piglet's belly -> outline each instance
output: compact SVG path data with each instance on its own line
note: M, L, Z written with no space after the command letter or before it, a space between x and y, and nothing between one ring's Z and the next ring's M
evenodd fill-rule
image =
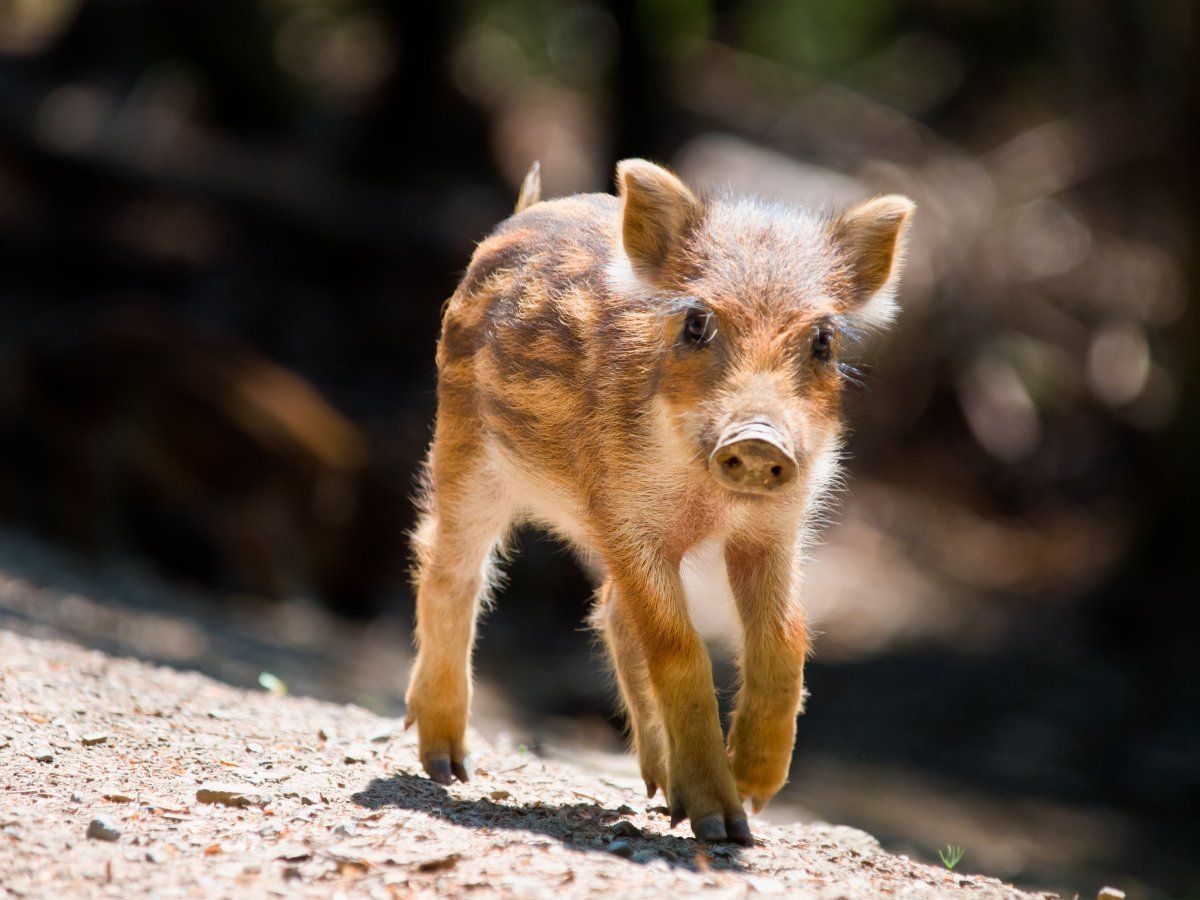
M519 520L537 525L568 541L585 554L592 555L594 551L590 534L585 524L585 510L568 486L558 484L554 479L539 471L532 471L511 458L506 449L497 444L489 448L489 454L497 461L500 474L505 487L505 495Z

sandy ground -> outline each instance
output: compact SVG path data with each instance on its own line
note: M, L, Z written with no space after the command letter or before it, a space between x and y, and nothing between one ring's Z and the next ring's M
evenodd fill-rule
M641 795L634 781L534 756L521 748L475 741L477 780L445 789L418 775L412 733L360 708L233 688L204 676L4 631L0 635L0 880L12 896L437 896L652 896L781 894L818 897L937 896L1026 897L997 880L954 873L887 854L864 832L838 826L754 824L759 843L748 849L699 844L670 825L663 808Z

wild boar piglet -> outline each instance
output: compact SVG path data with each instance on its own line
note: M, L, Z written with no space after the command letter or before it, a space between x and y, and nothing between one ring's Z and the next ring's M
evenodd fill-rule
M700 840L752 841L742 801L759 810L786 781L803 696L803 667L810 643L800 599L798 568L805 536L839 468L843 341L889 322L912 201L896 195L866 200L835 216L745 199L699 196L667 169L633 158L617 166L618 197L588 194L541 202L536 169L522 189L518 210L481 243L446 309L438 349L438 414L427 465L421 522L415 534L418 648L407 697L409 721L418 724L421 762L432 779L445 784L471 776L465 737L471 693L471 654L477 614L488 596L498 554L516 523L542 525L570 543L599 578L593 620L611 655L648 795L664 789L674 824L687 817ZM708 654L690 619L680 567L703 559L717 561L709 580L729 586L740 623L740 684L727 743L722 734Z

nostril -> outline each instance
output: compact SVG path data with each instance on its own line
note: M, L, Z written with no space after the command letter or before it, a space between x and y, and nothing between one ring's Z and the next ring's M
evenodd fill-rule
M771 474L775 477L779 477L782 473L782 466L778 464L774 464L770 470Z
M731 456L726 459L723 464L727 470L733 471L742 465L740 458L736 456Z

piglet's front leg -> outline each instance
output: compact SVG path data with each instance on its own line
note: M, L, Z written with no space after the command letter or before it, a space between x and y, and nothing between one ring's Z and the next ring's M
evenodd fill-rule
M688 817L697 839L708 841L729 840L749 845L752 838L725 750L714 692L710 659L689 618L678 571L664 559L649 565L628 564L619 559L609 561L622 613L634 624L633 632L641 642L649 672L650 681L667 736L668 780L667 792L673 825Z
M726 564L738 611L743 623L742 686L738 694L729 743L738 790L758 812L787 780L796 733L796 718L803 702L803 667L809 647L809 637L798 596L795 569L794 538L784 538L774 542L728 541L726 548Z

